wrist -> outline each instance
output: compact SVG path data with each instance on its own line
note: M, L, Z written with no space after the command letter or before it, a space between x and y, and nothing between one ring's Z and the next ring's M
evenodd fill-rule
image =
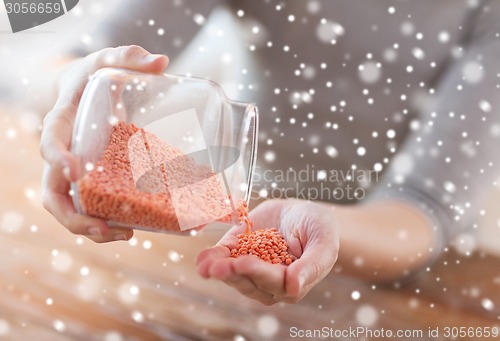
M390 280L398 278L426 264L430 258L430 250L433 244L432 224L425 214L405 203L397 201L382 201L361 205L339 206L333 206L332 210L336 217L341 245L339 259L339 266L347 273L372 280Z

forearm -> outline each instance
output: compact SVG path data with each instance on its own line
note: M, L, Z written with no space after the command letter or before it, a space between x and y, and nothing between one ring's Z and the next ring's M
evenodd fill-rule
M340 234L340 250L338 262L343 272L352 275L368 280L383 281L397 279L409 271L417 269L430 260L430 249L434 246L435 242L431 221L421 212L408 204L397 201L376 201L364 205L348 206L333 206Z

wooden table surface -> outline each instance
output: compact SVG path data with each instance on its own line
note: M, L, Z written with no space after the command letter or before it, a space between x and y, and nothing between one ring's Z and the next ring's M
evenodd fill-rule
M245 298L224 284L200 278L195 271L194 258L201 249L212 244L219 238L221 231L210 231L196 237L182 237L142 232L138 232L132 241L99 245L70 234L43 209L40 203L40 181L43 162L38 153L38 136L25 132L26 124L18 124L20 116L11 110L8 114L0 112L0 162L1 168L0 191L0 340L107 340L291 340L290 328L310 329L326 327L338 330L366 325L373 330L412 330L420 329L427 333L428 328L452 326L500 326L500 259L478 252L470 257L464 257L450 251L441 258L432 269L403 285L378 286L343 276L338 268L297 305L278 305L267 307ZM445 339L441 337L406 338L418 340ZM360 292L360 299L352 299L352 291Z

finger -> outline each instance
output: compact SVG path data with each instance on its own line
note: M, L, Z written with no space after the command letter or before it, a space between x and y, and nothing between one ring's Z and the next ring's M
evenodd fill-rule
M139 71L156 73L161 72L165 69L169 61L166 55L154 55L139 46L124 46L122 47L105 49L90 55L79 61L74 73L64 79L57 102L54 108L44 119L44 126L41 143L41 154L51 165L59 167L64 170L69 181L74 181L80 176L79 172L78 161L69 151L74 121L81 93L89 77L99 69L106 67L120 67Z
M307 245L300 258L296 260L288 267L286 275L286 292L288 296L295 297L301 297L304 295L330 272L337 259L338 251L339 247L337 242L331 237L332 240L325 240L330 237L326 236L319 242L313 242ZM336 245L333 249L330 245Z
M285 287L286 269L287 267L283 265L269 264L254 256L241 256L236 259L232 265L233 269L235 275L244 276L251 279L254 284L261 290L276 296L283 296L286 294Z
M206 278L210 277L209 271L212 264L218 260L225 258L230 258L230 252L228 248L221 245L218 246L216 246L203 250L197 257L195 263L197 267L198 272L202 277Z
M268 292L261 289L250 279L245 276L237 275L232 276L228 277L222 281L226 284L236 289L240 293L250 298L255 299L262 303L266 305L270 305L281 302L293 304L299 302L301 298L295 297L290 297L278 294L273 294Z
M69 149L71 142L71 138L72 134L75 108L71 105L54 108L44 119L44 128L42 134L40 146L40 151L42 156L54 169L54 171L62 172L67 181L76 181L81 175L79 171L80 168L78 159L70 153Z
M69 192L70 187L68 182L64 180L63 175L58 170L46 163L43 174L42 181L42 186L43 190L42 197L42 202L44 206L51 214L55 216L57 220L65 226L72 232L76 234L81 234L106 235L109 228L105 222L99 219L84 216L77 214L72 202Z
M78 104L85 86L92 75L100 69L108 67L123 68L135 71L147 73L160 73L164 71L170 61L166 55L151 54L146 50L138 46L133 45L131 46L124 46L116 48L110 48L104 49L89 55L82 59L76 61L73 65L72 73L67 74L61 81L59 85L59 95L55 106L63 106L69 103Z
M102 236L86 235L86 237L97 243L102 243L122 241L126 241L130 240L133 236L135 232L131 229L127 228L109 228L108 232L106 235Z
M152 54L146 50L138 46L132 45L113 48L107 48L93 53L81 59L75 60L69 67L70 72L66 72L59 85L59 94L56 105L64 105L68 103L78 103L84 88L90 76L100 69L108 67L121 68L147 73L160 73L164 71L170 61L166 55Z
M61 175L53 171L52 167L46 165L42 180L44 190L42 194L42 202L45 208L62 224L71 232L78 235L86 235L98 242L113 241L117 240L130 239L133 234L130 230L111 228L103 220L84 215L78 214L73 205L71 198L68 193L69 189L69 184L59 177Z
M89 76L99 69L107 67L112 67L125 68L142 72L159 73L164 71L170 61L166 55L156 54L152 54L140 46L131 45L129 46L123 46L115 48L107 48L90 55L86 58L91 66L87 71L87 76Z
M49 193L46 200L49 203L44 203L48 211L52 213L56 219L68 229L72 233L78 235L84 235L95 242L99 243L128 240L133 237L133 231L129 229L110 228L103 220L79 214L75 211L72 204L68 198L60 195L60 194Z
M224 246L230 250L235 249L238 245L238 237L236 237L240 234L245 233L245 229L246 227L242 225L235 225L227 232L224 235L217 243L216 245Z
M43 205L52 215L72 233L80 235L92 235L98 237L107 235L109 228L106 223L102 220L78 214L75 210L69 198L65 195L64 195L46 190L43 194Z
M258 288L251 280L244 276L232 276L223 280L224 283L234 288L243 295L256 300L267 306L274 304L279 302L274 295L263 291Z
M273 294L261 289L253 279L246 276L237 274L236 267L237 259L229 258L223 258L225 259L220 259L213 263L209 270L210 277L221 280L226 284L234 288L243 295L256 300L266 305L277 303Z
M208 270L209 277L215 278L216 279L223 280L235 274L234 271L233 264L236 260L233 258L227 257L225 258L220 258L212 261Z

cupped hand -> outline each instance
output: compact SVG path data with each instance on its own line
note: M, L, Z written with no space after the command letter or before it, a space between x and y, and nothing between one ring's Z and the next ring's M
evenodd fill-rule
M238 240L237 235L244 232L245 226L235 226L226 233L216 246L202 251L198 256L196 262L198 271L202 277L218 279L238 290L242 294L257 300L266 305L271 305L278 302L295 303L299 301L318 283L329 273L337 259L339 248L338 230L334 215L334 211L328 206L300 200L268 200L258 206L250 212L250 218L254 223L254 229L276 227L284 237L289 246L289 251L296 259L291 265L287 266L280 264L270 264L254 256L241 256L237 258L230 258L230 250L236 247Z
M149 73L161 73L166 67L169 61L166 55L154 55L139 46L124 46L116 48L107 48L76 60L68 64L61 73L58 86L58 97L54 107L44 118L40 150L45 162L42 184L42 199L44 207L62 224L70 231L75 234L84 235L96 242L105 242L130 239L133 235L133 230L123 228L109 227L104 220L78 214L74 208L69 194L71 181L76 181L82 176L77 158L70 153L70 148L74 121L81 96L90 76L101 68L110 67L122 68Z

